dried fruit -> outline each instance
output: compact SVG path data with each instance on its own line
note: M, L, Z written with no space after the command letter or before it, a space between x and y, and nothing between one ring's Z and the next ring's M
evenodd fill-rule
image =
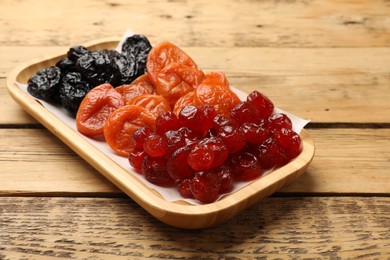
M41 99L47 101L53 101L52 99L57 93L60 87L61 73L59 67L51 67L45 68L39 71L31 77L28 81L27 90L29 94L36 98Z
M76 65L78 70L91 84L96 86L101 84L108 83L116 87L120 82L121 77L121 73L119 68L115 61L115 59L111 52L107 50L97 50L85 54L78 59Z
M142 166L142 174L145 178L145 179L154 184L161 186L173 186L174 182L167 173L166 162L163 158L158 158L147 156L146 156L143 161Z
M147 127L153 129L155 124L155 116L146 110L142 107L131 105L125 105L114 112L108 117L104 125L104 136L108 145L119 155L126 157L128 157L133 148L132 134L140 127Z
M103 84L92 89L85 97L82 101L76 115L76 125L79 132L87 136L94 136L98 135L103 134L103 127L108 117L115 111L119 108L123 107L124 103L121 95L109 84Z
M152 157L160 157L166 154L167 150L167 143L166 139L159 135L154 133L152 133L146 137L144 141L143 147L146 154Z
M142 173L142 165L143 161L146 156L146 152L142 149L136 149L134 148L129 154L129 155L128 159L130 164L138 173Z
M243 151L241 151L231 156L231 163L233 166L233 175L235 180L238 181L248 181L253 180L261 176L263 172L257 156L249 152Z
M169 131L173 130L177 130L182 127L179 120L175 114L173 112L169 111L159 115L156 119L156 132L161 135L166 133Z
M159 95L147 94L143 94L145 95L140 95L135 97L131 99L127 102L127 105L135 105L143 107L157 117L158 115L171 111L171 108L169 104L165 98Z
M129 77L132 78L130 82L136 78L146 73L146 63L147 57L152 47L148 39L143 35L136 34L129 37L123 42L122 47L122 51L123 55L127 57L130 62L130 67L132 67L133 72L128 74Z
M253 91L248 95L247 100L249 102L253 103L258 109L260 118L265 119L266 119L272 115L274 109L274 105L270 99L264 95L257 91Z
M133 98L140 95L147 94L155 94L155 89L153 85L151 83L147 75L145 74L136 79L131 83L126 85L122 85L116 88L115 88L123 97L126 103Z
M221 185L221 181L219 177L211 172L207 171L203 172L197 172L191 182L191 189L192 193L196 199L203 203L209 203L213 202L218 198Z
M213 124L214 117L217 116L213 106L185 106L180 112L178 116L181 125L188 128L193 131L200 133L201 136L205 136L207 131L212 128Z
M227 81L222 73L216 73L210 74L206 74L206 77L195 90L194 100L197 105L213 105L217 113L217 114L221 114L227 117L230 117L230 112L233 107L240 103L240 99L238 97L228 86ZM217 74L217 76L214 75Z
M88 82L83 79L80 73L76 72L70 72L64 76L63 75L62 84L60 87L59 92L60 101L62 105L72 116L76 116L76 114L82 101L87 94L92 88Z
M241 125L245 123L255 123L259 122L260 118L260 116L259 112L257 108L253 103L246 101L240 103L231 110L230 114L232 119L236 121L239 125Z
M167 169L168 173L172 179L178 182L182 180L191 178L194 176L195 172L188 164L187 162L187 158L192 149L191 145L186 145L178 149L170 156L169 157L167 161Z
M203 72L197 68L196 64L186 53L176 46L168 42L164 42L152 48L147 59L147 70L149 77L156 88L158 94L166 98L171 105L173 106L180 97L194 90L195 87L203 80L204 76Z

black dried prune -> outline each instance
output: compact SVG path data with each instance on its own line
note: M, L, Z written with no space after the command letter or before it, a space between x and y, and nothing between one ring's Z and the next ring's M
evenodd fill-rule
M134 70L133 74L135 78L145 73L146 73L146 62L148 54L152 47L150 43L147 38L143 35L134 35L127 38L123 43L122 48L122 52L129 60L130 64L134 64Z
M118 67L120 71L121 77L119 84L119 85L128 84L135 80L138 76L136 73L135 66L135 62L132 58L132 60L128 59L125 55L122 54L112 50L113 51L110 51L112 57Z
M79 107L81 102L85 96L91 89L91 85L83 79L81 74L77 72L70 72L63 77L62 81L62 85L59 91L59 96L62 106L73 116L75 116Z
M74 71L76 71L76 63L68 58L64 58L60 60L56 63L56 66L60 68L62 74L65 74Z
M82 46L72 46L67 53L67 57L71 60L75 62L77 62L78 59L85 54L89 53L89 51L86 47Z
M110 83L111 85L116 86L120 81L121 76L120 71L112 56L108 50L98 50L85 54L77 60L76 67L77 65L77 70L81 73L84 78L88 79L89 83L95 86L106 83Z
M144 35L140 35L136 34L129 37L123 42L122 47L122 53L126 55L127 56L131 55L137 58L138 60L146 58L149 52L152 47L149 41Z
M39 71L35 74L28 80L28 84L27 89L28 93L34 97L40 99L47 101L53 101L53 97L57 94L60 86L61 76L61 70L57 67L53 66L51 67L45 68Z

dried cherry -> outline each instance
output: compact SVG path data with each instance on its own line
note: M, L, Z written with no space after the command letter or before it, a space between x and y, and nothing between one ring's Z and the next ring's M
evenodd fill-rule
M142 174L145 178L145 179L154 184L161 186L171 186L175 185L173 180L168 174L166 166L166 161L162 158L146 156L143 161L142 166Z
M204 171L206 172L197 172L191 182L191 189L192 193L196 199L203 203L209 203L213 202L218 198L221 185L221 181L219 177L215 174L209 171Z

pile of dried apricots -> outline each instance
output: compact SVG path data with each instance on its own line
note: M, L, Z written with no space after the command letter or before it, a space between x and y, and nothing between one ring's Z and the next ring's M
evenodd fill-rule
M220 72L204 73L189 55L172 43L164 42L151 48L147 55L146 64L146 73L140 76L130 83L114 87L109 83L102 84L91 89L82 100L76 115L76 125L79 132L87 136L104 135L106 142L117 154L128 158L130 165L148 181L157 185L175 187L183 197L196 199L203 203L211 203L218 199L220 195L230 192L237 181L248 181L258 178L267 170L284 165L300 154L302 147L300 136L292 130L291 120L284 114L274 114L274 104L265 96L257 91L251 92L243 102L231 89L225 75Z

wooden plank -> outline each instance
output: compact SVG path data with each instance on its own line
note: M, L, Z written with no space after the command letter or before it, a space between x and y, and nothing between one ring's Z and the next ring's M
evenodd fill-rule
M233 0L225 1L132 1L118 0L114 2L96 1L84 1L76 3L63 0L48 3L44 0L35 1L33 6L27 1L9 1L2 1L0 36L0 45L68 45L100 37L119 35L128 27L148 35L154 40L173 40L183 46L228 46L309 47L368 47L390 46L390 21L388 17L390 8L386 0L358 1L344 0L308 1L304 0L288 1L271 0L265 1L237 1ZM41 15L41 10L45 10L45 15Z
M24 194L33 195L56 195L71 196L75 194L82 196L123 196L123 194L54 136L45 129L0 129L0 146L2 150L0 154L1 165L0 170L0 196ZM390 129L308 129L316 147L316 154L306 173L291 185L283 188L281 192L315 193L364 194L387 194L390 189L390 176L388 172L390 168Z
M312 49L298 48L197 48L184 48L206 72L218 70L226 73L232 85L247 92L258 90L269 96L277 106L314 122L381 123L388 123L390 116L389 102L390 90L389 86L390 82L389 72L390 66L390 48L330 48ZM4 56L5 60L0 71L3 76L13 68L22 62L34 57L40 57L44 54L53 53L58 48L50 48L46 51L44 47L18 47L17 58L13 59L9 53L15 53L15 47L0 47L0 56ZM4 89L0 88L1 101L0 106L1 111L9 111L0 118L0 123L7 124L15 124L32 123L33 121L18 110L18 106L8 97L2 97L7 94ZM0 84L5 85L4 81L0 78ZM211 53L214 58L209 59ZM31 54L36 52L36 56Z
M213 259L217 258L230 259L278 258L309 259L388 259L390 255L390 224L388 214L390 210L390 198L386 197L329 197L283 198L269 198L257 204L231 220L214 228L195 231L183 230L167 226L159 222L129 199L81 198L16 198L2 197L0 201L0 257L7 259L45 259L44 257L111 259L167 258L172 259Z

